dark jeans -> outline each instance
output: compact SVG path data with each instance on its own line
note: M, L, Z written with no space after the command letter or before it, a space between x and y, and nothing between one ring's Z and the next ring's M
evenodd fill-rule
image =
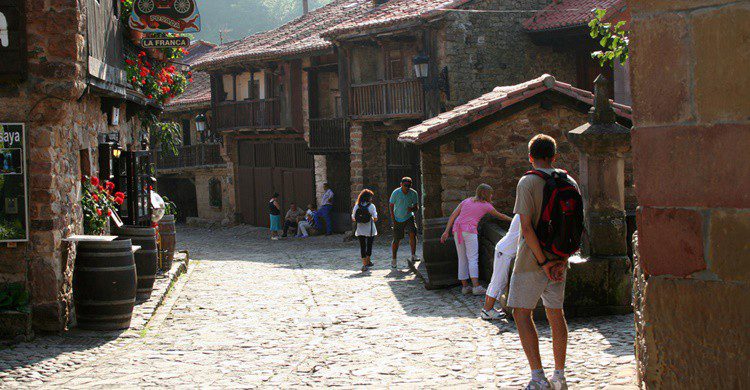
M287 236L289 228L294 228L296 229L298 225L297 223L293 221L285 220L284 222L283 231L283 235L286 236Z
M364 258L370 257L372 254L372 249L375 236L369 237L363 236L359 236L358 238L360 243L361 257Z
M317 211L314 216L314 220L316 229L321 230L323 229L321 218L325 221L326 227L326 234L332 234L332 221L330 216L333 206L331 205L325 205L321 207Z

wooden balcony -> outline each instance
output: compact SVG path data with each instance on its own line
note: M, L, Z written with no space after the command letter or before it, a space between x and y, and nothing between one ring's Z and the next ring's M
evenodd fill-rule
M422 81L415 79L407 80L389 80L363 84L351 85L350 94L350 114L352 118L359 119L417 118L422 118L424 114L424 95Z
M167 170L177 170L197 168L204 168L225 166L226 164L221 155L219 143L206 143L180 147L178 155L173 155L167 152L155 151L157 169L162 171Z
M310 134L309 151L314 154L323 154L349 152L350 144L350 134L349 121L345 118L319 118L317 119L310 119Z
M218 131L248 128L272 128L280 126L281 107L279 98L268 99L220 102L216 105L215 120L215 126Z

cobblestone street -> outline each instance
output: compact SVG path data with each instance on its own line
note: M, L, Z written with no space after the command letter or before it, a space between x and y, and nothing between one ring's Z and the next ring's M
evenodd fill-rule
M463 296L456 290L428 291L402 261L399 271L390 271L386 239L376 240L375 269L369 274L360 273L356 243L341 243L341 236L268 241L263 230L246 227L216 230L179 227L179 246L190 250L192 263L146 328L113 335L73 332L60 336L39 336L34 342L0 350L0 388L40 386L51 387L273 387L384 386L399 387L522 388L530 374L513 324L505 322L494 324L477 319L481 298ZM634 387L633 326L632 315L570 320L568 380L572 388ZM546 370L551 374L552 358L549 327L540 321L541 349Z

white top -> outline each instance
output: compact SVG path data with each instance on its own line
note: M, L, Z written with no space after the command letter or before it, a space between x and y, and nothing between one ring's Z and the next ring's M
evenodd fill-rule
M516 214L513 218L511 222L510 227L507 233L496 245L495 249L495 253L501 253L505 255L515 256L517 252L520 233L520 214Z
M355 236L359 236L370 237L377 236L377 229L374 220L372 220L378 217L375 205L370 202L368 209L373 219L372 219L367 223L361 223L357 222L357 228L355 232ZM352 214L352 219L354 219L357 211L360 206L359 204L356 204L353 209Z
M325 191L325 192L322 196L321 202L321 206L332 204L332 199L334 195L333 190L329 189Z

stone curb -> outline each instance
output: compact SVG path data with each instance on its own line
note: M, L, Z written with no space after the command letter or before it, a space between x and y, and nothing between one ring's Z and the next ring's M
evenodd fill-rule
M152 295L149 300L138 305L134 314L131 326L127 331L139 331L145 328L145 327L163 303L167 295L174 285L180 276L188 271L189 255L185 254L179 261L177 253L174 262L169 272L161 277L157 277Z

